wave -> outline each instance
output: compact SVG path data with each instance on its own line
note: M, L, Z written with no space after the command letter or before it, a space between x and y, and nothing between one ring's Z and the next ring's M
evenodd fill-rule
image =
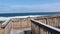
M22 18L33 17L45 16L46 15L30 15L26 16L19 16L7 17L0 17L0 21L4 21L8 19L17 18Z

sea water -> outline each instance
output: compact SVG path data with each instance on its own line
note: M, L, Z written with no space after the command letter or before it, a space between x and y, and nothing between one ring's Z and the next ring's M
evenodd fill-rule
M58 14L60 14L60 12L40 12L36 13L0 13L0 20L4 20L12 18L22 18L31 17L35 17L47 15Z

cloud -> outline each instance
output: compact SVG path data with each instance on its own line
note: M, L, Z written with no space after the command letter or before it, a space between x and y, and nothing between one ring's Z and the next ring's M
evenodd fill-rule
M31 5L10 5L8 6L4 5L0 5L0 13L9 12L9 13L12 12L10 13L15 12L60 12L60 3L54 3L52 4L43 4Z

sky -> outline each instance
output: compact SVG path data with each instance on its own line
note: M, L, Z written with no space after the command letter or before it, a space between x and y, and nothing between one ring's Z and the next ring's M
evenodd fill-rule
M60 12L60 0L0 0L0 13L23 13L36 12Z

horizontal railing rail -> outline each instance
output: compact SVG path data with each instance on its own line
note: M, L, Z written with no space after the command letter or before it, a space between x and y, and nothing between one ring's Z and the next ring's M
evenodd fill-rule
M7 20L3 23L2 22L1 28L5 28L9 22L11 20L9 19Z
M33 19L31 19L31 22L39 27L40 27L50 32L53 32L50 34L54 33L52 34L60 34L60 29L56 28L51 26L38 21Z

